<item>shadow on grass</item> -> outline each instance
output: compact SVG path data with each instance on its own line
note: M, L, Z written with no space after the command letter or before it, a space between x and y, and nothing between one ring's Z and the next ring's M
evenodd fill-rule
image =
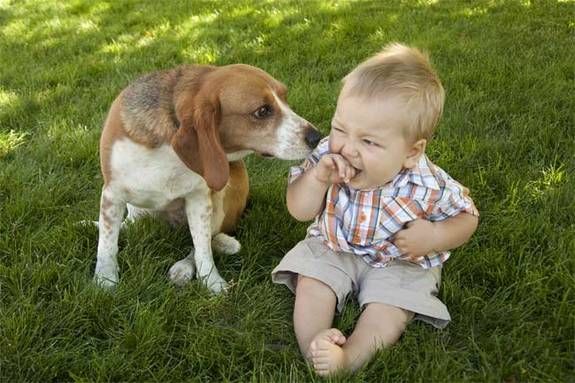
M514 22L530 33L555 27L537 21L541 13L561 14L568 11L570 5L542 3L529 7L517 3L490 5L460 3L447 1L429 5L392 4L386 6L376 2L349 2L345 3L288 1L277 4L273 2L236 2L230 3L194 2L167 7L160 2L73 3L69 5L27 3L16 13L9 7L2 10L7 32L3 44L13 56L4 58L3 91L18 96L3 106L0 116L0 124L20 132L44 132L64 117L67 122L56 129L74 129L73 123L87 126L88 130L99 130L105 113L116 94L131 81L143 73L186 63L206 63L219 65L242 62L261 67L289 85L298 110L327 132L341 78L360 61L375 52L388 41L401 40L429 50L447 84L458 84L448 97L467 97L471 103L484 105L482 112L501 114L514 107L518 113L524 111L522 102L501 104L504 95L494 83L500 78L484 73L494 70L501 75L513 75L517 67L503 68L500 61L485 62L484 71L471 73L464 68L466 62L500 52L502 61L512 42L520 39L522 48L513 54L531 56L535 48L544 49L525 36L516 36L517 30L494 28L497 22ZM494 124L491 133L500 137L509 134L513 128L505 118ZM532 66L544 65L546 60L532 60Z

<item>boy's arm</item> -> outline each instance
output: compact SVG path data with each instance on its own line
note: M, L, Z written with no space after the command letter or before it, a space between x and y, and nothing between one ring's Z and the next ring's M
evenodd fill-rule
M477 229L478 223L478 216L463 212L455 216L442 221L433 222L435 235L434 248L433 250L437 252L446 251L456 248L466 243Z
M355 170L348 161L338 154L327 154L322 156L317 165L304 173L288 185L286 196L288 210L293 217L300 221L307 221L312 219L321 212L324 206L325 196L330 185L343 182L348 182L355 174Z
M438 252L451 250L462 245L467 242L476 229L478 224L478 216L463 212L459 214L441 221L432 222L424 219L418 219L408 223L407 228L400 231L394 236L394 243L405 257L410 260L415 261L419 258L432 252Z
M320 182L315 174L317 168L315 167L304 173L294 181L288 185L286 196L287 208L292 216L299 221L308 221L314 218L320 212L323 207L325 199L325 195L329 186L329 183Z

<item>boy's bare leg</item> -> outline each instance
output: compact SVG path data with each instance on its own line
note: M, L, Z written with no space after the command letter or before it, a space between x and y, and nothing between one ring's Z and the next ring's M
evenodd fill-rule
M295 334L302 354L309 360L310 359L309 348L311 342L317 334L331 327L333 321L337 299L332 289L322 282L316 279L299 275L296 290L296 294L293 317Z
M352 334L342 346L338 345L326 338L315 338L310 346L314 368L319 375L326 376L341 370L355 371L367 363L380 348L389 346L395 343L404 331L408 322L414 314L396 307L378 303L369 303L364 310Z

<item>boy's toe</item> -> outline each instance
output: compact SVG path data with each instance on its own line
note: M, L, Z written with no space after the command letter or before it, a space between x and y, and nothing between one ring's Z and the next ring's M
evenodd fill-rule
M318 350L317 343L318 342L314 341L310 344L309 349L308 353L309 352L312 355L314 355L317 350Z
M345 343L346 339L342 332L335 328L331 328L329 334L328 333L328 338L331 342L336 344L341 345Z
M330 338L332 342L338 345L343 345L346 341L346 340L345 336L341 335L334 335Z

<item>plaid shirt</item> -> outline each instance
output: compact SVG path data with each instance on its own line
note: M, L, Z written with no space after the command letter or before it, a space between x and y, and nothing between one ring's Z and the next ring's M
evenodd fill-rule
M478 216L478 212L469 196L469 191L423 155L414 168L402 170L393 180L378 188L367 190L356 190L344 184L335 184L330 186L326 194L325 208L308 228L308 237L322 237L331 250L350 252L362 257L369 264L374 267L385 267L391 259L402 256L399 250L392 242L393 235L405 227L406 223L419 218L431 221L440 221L464 212ZM325 137L303 163L290 169L289 184L307 170L315 166L321 157L329 152L328 137ZM432 252L424 257L419 264L425 269L441 265L448 259L450 252Z

